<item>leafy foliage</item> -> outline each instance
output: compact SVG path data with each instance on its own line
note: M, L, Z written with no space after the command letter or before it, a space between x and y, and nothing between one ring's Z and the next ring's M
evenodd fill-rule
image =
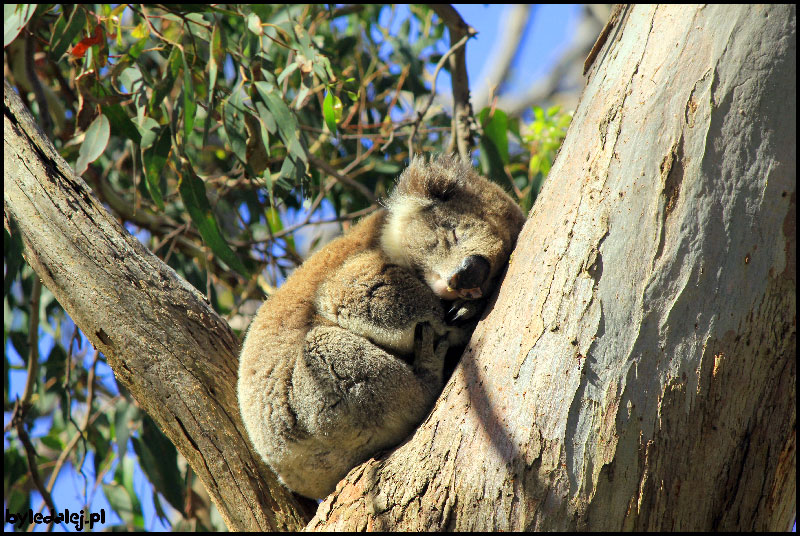
M6 75L62 155L88 182L104 205L154 252L203 293L235 329L243 329L254 309L315 247L355 219L374 210L408 160L409 135L414 131L413 150L422 154L445 151L451 129L449 113L435 103L421 119L417 113L427 105L434 67L448 48L446 28L429 8L410 6L411 16L394 25L395 9L371 5L331 6L311 5L49 5L5 7ZM51 489L63 466L74 467L85 507L100 493L114 514L116 529L145 529L144 497L133 481L139 467L146 477L157 516L184 530L204 530L225 528L183 458L113 378L101 353L95 352L45 288L39 301L32 300L37 277L21 258L22 245L13 231L5 231L4 410L7 416L3 495L10 512L41 508L22 444L7 420L15 406L11 385L33 374L36 383L23 418L32 438L45 486ZM481 170L516 195L524 209L530 209L569 123L569 114L537 110L530 126L500 110L487 108L478 113ZM31 357L39 362L34 373L26 368Z

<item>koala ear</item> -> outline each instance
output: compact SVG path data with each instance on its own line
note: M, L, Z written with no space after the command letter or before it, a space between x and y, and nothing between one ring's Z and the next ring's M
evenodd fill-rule
M397 194L444 202L451 198L454 193L465 186L465 180L469 175L471 168L467 167L461 159L452 155L442 155L427 163L423 156L415 156L406 170L401 174L396 187Z

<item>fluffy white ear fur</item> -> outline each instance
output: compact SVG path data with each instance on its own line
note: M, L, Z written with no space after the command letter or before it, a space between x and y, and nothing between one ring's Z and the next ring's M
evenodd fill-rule
M416 197L404 195L392 199L388 207L389 211L381 236L381 247L393 263L408 268L412 268L408 253L408 248L403 246L402 239L412 218L426 205L426 201Z

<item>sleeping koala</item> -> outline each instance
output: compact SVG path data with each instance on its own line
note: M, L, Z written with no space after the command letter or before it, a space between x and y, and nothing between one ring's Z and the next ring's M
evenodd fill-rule
M479 310L474 300L487 296L509 257L525 218L521 210L500 187L477 174L469 164L456 157L442 156L429 162L417 157L401 175L385 209L374 213L307 260L261 307L246 336L240 360L238 396L244 423L257 451L290 489L309 498L321 498L330 493L349 470L375 453L398 444L421 422L442 390L444 358L449 347L466 343ZM472 325L459 325L472 318Z

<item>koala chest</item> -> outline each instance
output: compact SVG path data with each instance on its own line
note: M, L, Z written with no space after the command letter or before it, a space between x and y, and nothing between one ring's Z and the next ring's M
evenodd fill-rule
M378 345L397 353L408 354L413 351L415 329L418 323L427 322L438 325L442 323L443 311L439 300L428 286L411 270L389 263L380 251L367 251L359 254L346 261L318 290L315 302L318 313L326 319L353 333L363 336Z

